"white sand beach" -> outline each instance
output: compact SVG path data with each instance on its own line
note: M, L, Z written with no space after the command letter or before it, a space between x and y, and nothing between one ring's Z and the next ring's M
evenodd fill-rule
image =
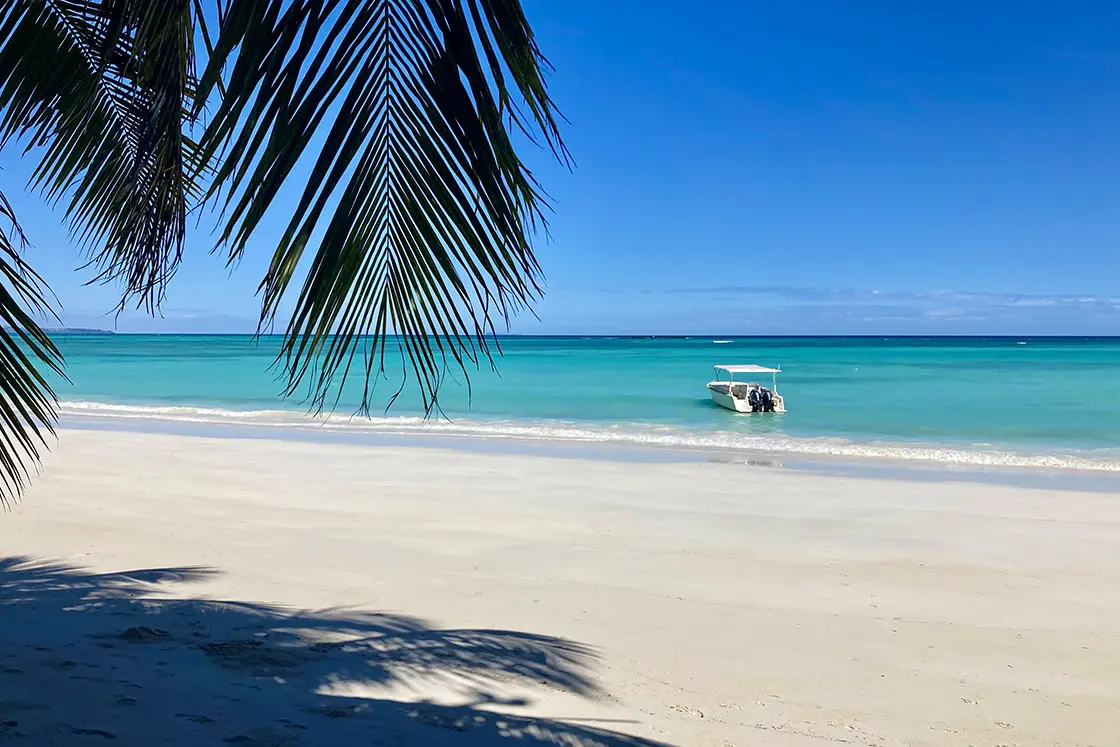
M0 519L0 742L33 745L667 745L690 746L974 745L1107 747L1120 736L1120 496L972 484L835 477L718 463L622 463L419 448L388 448L66 430L30 493Z

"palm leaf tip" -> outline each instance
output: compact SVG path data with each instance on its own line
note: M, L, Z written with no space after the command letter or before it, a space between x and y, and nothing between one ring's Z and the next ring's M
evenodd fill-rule
M58 350L36 321L34 317L55 317L47 298L48 291L44 282L24 260L19 251L26 246L26 239L8 200L0 192L0 503L6 506L26 488L30 474L29 467L38 463L41 448L47 445L46 436L53 433L56 419L56 398L40 367L62 374L62 359Z
M189 129L189 105L194 89L193 18L188 0L102 0L95 2L64 0L0 0L0 144L19 138L41 156L31 181L51 203L62 203L76 239L90 250L91 262L98 270L98 280L121 283L122 306L132 300L154 312L182 256L187 214L200 194L198 182L191 174L206 172L197 162L197 145L183 133Z
M201 164L225 155L210 187L210 197L222 194L228 219L221 237L233 260L268 216L281 208L276 199L299 163L309 169L294 209L286 209L284 230L262 283L262 328L274 320L283 300L295 295L294 312L286 328L282 359L292 392L304 383L319 402L353 370L363 370L367 395L384 366L386 345L399 345L408 376L418 381L430 412L446 365L462 368L491 356L494 327L540 297L540 269L532 248L533 233L544 224L546 202L533 175L513 147L515 128L544 141L565 164L569 158L545 81L546 65L518 0L337 0L328 7L285 0L231 0L212 57L201 76L196 108L224 81L226 89L200 141Z

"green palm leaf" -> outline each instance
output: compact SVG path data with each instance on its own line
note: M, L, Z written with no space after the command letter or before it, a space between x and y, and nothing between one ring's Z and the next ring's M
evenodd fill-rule
M36 362L62 375L61 355L31 315L52 316L43 282L24 261L18 251L26 246L26 240L7 199L0 192L0 341L0 503L5 505L22 491L29 476L27 463L39 461L39 446L45 445L45 434L52 434L55 420L55 396Z
M0 0L0 147L19 141L38 161L31 183L63 208L75 235L89 250L100 279L121 284L123 300L155 311L182 256L189 212L209 200L222 206L219 243L235 262L265 219L280 210L277 199L286 184L300 192L263 281L261 326L273 323L284 299L295 296L281 356L293 393L304 383L320 405L356 364L365 372L364 410L388 343L400 346L408 377L417 379L430 410L449 359L462 368L490 358L494 326L538 297L540 276L531 241L548 208L538 184L513 147L515 136L539 142L568 163L543 73L547 66L517 0L217 0L216 18L208 17L201 0ZM0 447L5 496L19 491L27 475L24 464L53 422L53 395L33 362L59 371L58 353L32 319L48 311L43 286L15 251L23 238L5 201L3 216L10 222L0 249L0 315L11 330L0 342ZM204 43L208 62L200 81L195 78L195 45Z
M514 150L512 130L539 137L561 160L568 160L542 73L547 66L517 0L229 0L214 51L200 81L196 112L223 81L226 89L201 138L202 164L223 156L207 197L222 195L227 217L221 237L234 261L241 256L300 162L311 168L296 206L285 213L286 227L262 284L262 327L274 321L283 299L299 287L281 354L293 393L303 382L320 405L359 360L367 384L362 409L368 408L370 385L383 370L386 344L397 344L430 409L450 357L459 367L490 357L494 323L525 307L539 292L539 268L531 246L532 233L543 224L545 201L531 173Z
M190 176L203 171L197 161L197 146L183 133L194 84L192 15L185 2L136 0L0 0L0 146L18 142L39 160L31 181L51 203L62 203L75 235L87 245L103 280L119 281L123 290L122 305L131 298L153 310L181 256L188 209L201 192ZM34 319L51 315L44 284L17 253L25 240L6 199L0 214L5 222L0 241L0 320L5 325L0 340L0 500L5 502L25 487L29 463L37 461L45 433L53 431L55 397L42 375L47 368L61 373L61 356Z
M62 202L77 238L89 248L100 279L123 285L123 304L130 300L154 310L181 257L188 211L200 192L190 175L202 173L196 144L185 134L194 87L194 28L191 8L185 0L0 0L0 146L16 138L41 158L31 181L52 202Z

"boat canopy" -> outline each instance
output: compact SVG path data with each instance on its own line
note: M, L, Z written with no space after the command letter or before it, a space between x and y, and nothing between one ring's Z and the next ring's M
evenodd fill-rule
M744 373L767 373L774 374L781 373L781 368L777 369L756 365L718 365L714 367L718 371L723 371L729 374Z

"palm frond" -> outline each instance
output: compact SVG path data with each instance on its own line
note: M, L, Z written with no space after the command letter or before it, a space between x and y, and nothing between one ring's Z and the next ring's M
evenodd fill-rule
M29 475L28 464L38 462L40 446L45 445L45 435L54 433L56 397L36 362L62 375L61 355L32 315L53 317L42 280L24 261L19 251L26 247L26 239L8 200L0 192L0 333L0 504L6 505L25 488Z
M514 149L515 130L538 139L565 163L568 157L543 75L547 67L518 0L230 0L222 4L223 22L196 96L196 114L221 82L226 89L201 138L201 164L223 157L206 197L221 197L227 219L220 237L232 261L241 256L300 163L311 165L308 177L262 281L262 327L274 321L302 266L310 267L298 293L281 354L292 394L304 383L319 404L346 378L361 351L366 386L362 409L368 408L371 382L383 371L386 344L397 344L431 409L446 364L453 360L460 368L490 357L494 324L528 305L539 295L539 268L530 242L548 207L537 182Z
M42 157L31 181L52 202L62 202L75 234L89 249L101 280L121 282L123 305L130 301L154 310L181 258L188 211L201 192L190 175L203 173L196 143L186 134L194 87L194 24L189 0L0 0L0 146L15 138Z

